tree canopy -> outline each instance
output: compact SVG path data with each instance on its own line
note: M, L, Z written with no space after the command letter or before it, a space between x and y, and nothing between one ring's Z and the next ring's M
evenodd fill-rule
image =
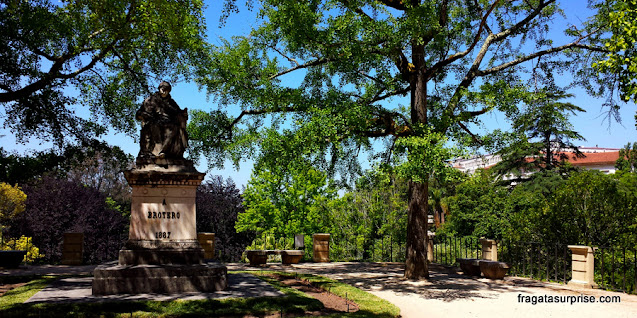
M426 247L428 175L444 173L443 164L450 154L442 147L450 137L457 142L480 142L481 138L471 131L480 116L496 109L506 113L516 108L522 94L531 90L524 73L534 71L543 86L555 82L554 72L574 70L578 81L592 89L598 82L586 74L594 73L589 61L607 51L600 43L603 31L595 21L587 21L557 31L551 21L565 14L554 0L512 1L387 1L365 0L287 1L263 0L256 4L262 22L247 35L235 37L214 48L206 75L196 80L218 98L221 108L207 112L195 112L189 127L195 148L218 162L227 156L236 160L248 155L276 163L270 156L279 156L277 151L268 151L269 142L257 147L274 128L296 141L291 148L299 158L310 158L315 166L346 175L356 166L352 163L361 149L374 150L374 139L386 145L376 156L389 161L397 157L407 161L406 176L412 180L409 187L409 213L407 227L406 277L412 278L427 277ZM239 104L242 112L236 117L228 115L223 105ZM565 40L552 38L559 31L565 31ZM235 1L229 0L226 6L231 10Z
M569 119L570 115L585 111L581 107L559 100L573 96L552 88L544 88L525 99L525 106L522 111L512 117L512 128L515 138L511 144L498 151L503 160L494 167L501 174L513 174L519 176L526 172L535 172L564 167L569 155L563 151L573 152L572 156L580 158L584 156L573 142L584 139L578 132L574 131Z
M33 137L62 144L67 137L83 141L99 135L109 127L131 133L134 128L134 115L139 98L149 93L161 79L179 80L192 78L195 73L193 65L206 59L204 37L205 27L202 10L202 1L116 0L97 1L85 0L68 0L57 3L47 0L23 1L1 0L0 5L0 24L3 30L0 36L0 99L5 111L4 125L23 141ZM91 120L77 116L72 106L84 107L91 110L93 116ZM71 95L74 89L79 97Z

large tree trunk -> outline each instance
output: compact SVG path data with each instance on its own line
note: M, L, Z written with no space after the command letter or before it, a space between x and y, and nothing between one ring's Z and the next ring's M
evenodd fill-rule
M428 183L421 184L410 181L409 188L409 205L407 231L406 262L405 263L405 278L414 279L428 278L427 245L427 214L428 206L427 202L428 194Z
M422 183L418 183L411 181L409 187L409 197L405 272L405 278L412 279L428 278L427 247L427 235L428 187L428 180ZM412 50L414 65L414 73L410 81L411 89L411 120L414 125L418 123L426 125L428 120L427 113L427 80L424 73L425 68L424 61L424 46L414 43L412 46Z

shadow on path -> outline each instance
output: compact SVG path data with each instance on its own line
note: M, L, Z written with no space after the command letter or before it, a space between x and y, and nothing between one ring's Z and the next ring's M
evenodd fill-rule
M92 296L92 277L83 277L63 278L55 281L50 285L37 293L24 303L64 303L87 302L130 301L152 300L159 301L211 299L237 298L260 297L264 296L269 297L276 297L284 295L273 287L252 275L248 274L228 274L228 289L212 293L185 293L165 295L166 294L154 294L116 295Z
M461 299L478 298L493 298L502 293L511 292L522 292L521 287L544 287L545 284L524 279L508 277L504 280L491 280L484 278L476 278L462 275L452 269L431 263L429 270L430 275L429 279L416 281L404 279L404 265L400 263L380 263L344 262L342 263L305 263L292 265L270 264L263 268L256 268L240 264L228 264L228 270L259 270L263 269L305 273L325 276L367 291L390 291L400 295L417 295L425 299L434 299L449 302Z

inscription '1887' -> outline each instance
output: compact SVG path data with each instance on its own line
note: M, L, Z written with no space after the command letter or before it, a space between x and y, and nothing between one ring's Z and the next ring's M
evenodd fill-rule
M180 212L156 212L148 211L148 219L180 219Z

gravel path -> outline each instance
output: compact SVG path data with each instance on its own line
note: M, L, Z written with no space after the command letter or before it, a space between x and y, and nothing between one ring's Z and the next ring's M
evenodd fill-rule
M402 317L408 318L425 317L437 318L458 317L512 317L516 318L537 317L628 317L632 318L637 317L637 295L630 295L599 290L576 290L560 284L548 283L513 277L508 277L503 280L493 281L488 279L467 277L442 267L433 265L430 269L430 279L426 281L413 281L402 279L404 267L400 264L358 263L307 263L292 266L268 265L270 270L296 271L326 276L357 287L392 302L400 308ZM535 304L519 302L519 299L543 298L545 294L547 298L555 298L559 296L585 296L590 300L590 295L595 297L596 303L583 303L581 297L579 303L539 303ZM598 299L619 296L620 303L601 303ZM249 269L250 267L238 265L229 265L229 269Z

